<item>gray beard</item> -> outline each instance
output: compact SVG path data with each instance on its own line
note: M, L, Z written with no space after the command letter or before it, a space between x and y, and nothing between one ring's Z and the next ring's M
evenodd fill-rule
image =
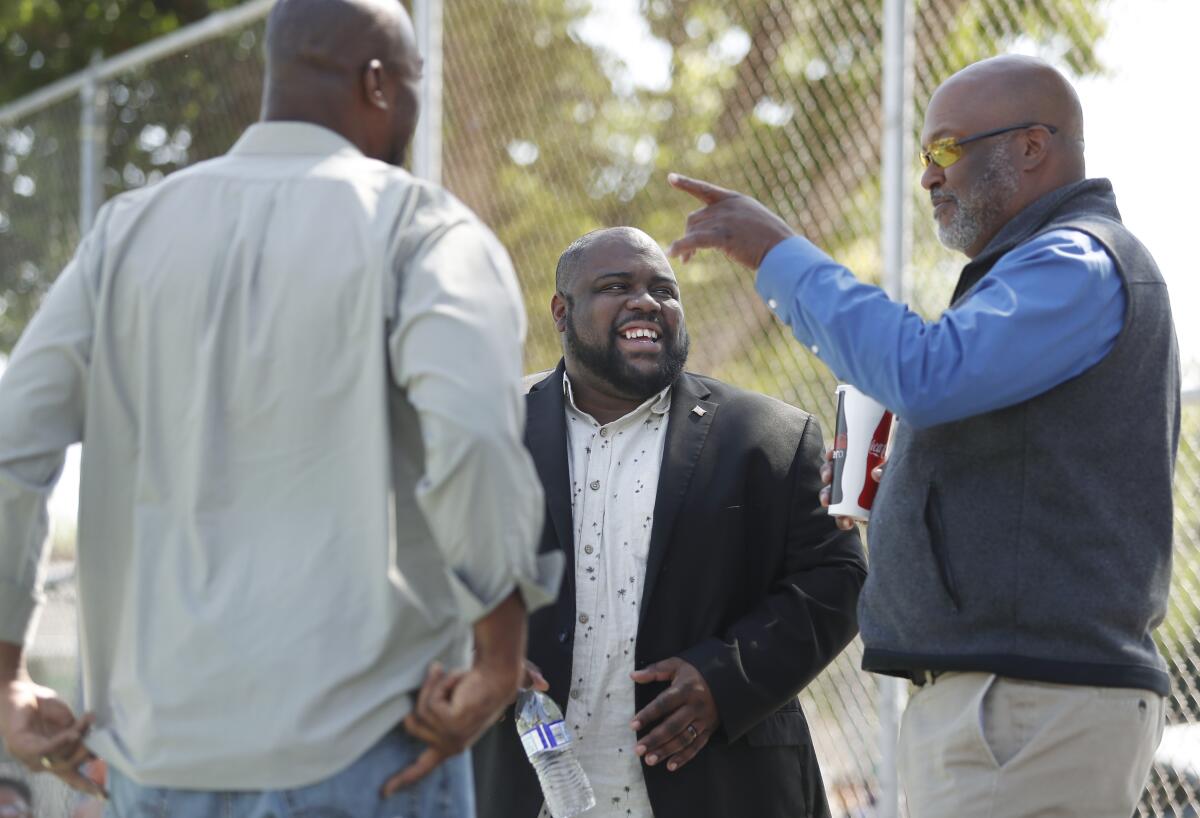
M1004 210L1018 189L1019 175L1016 169L1008 160L1005 142L996 144L988 155L984 172L966 192L955 196L956 208L950 223L944 225L939 222L937 226L939 241L949 249L964 252L975 243L982 234L999 228Z

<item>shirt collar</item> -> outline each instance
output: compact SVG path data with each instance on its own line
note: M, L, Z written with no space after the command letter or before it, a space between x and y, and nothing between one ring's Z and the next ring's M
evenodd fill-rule
M634 410L612 422L614 424L638 417L648 412L657 415L664 415L669 411L672 385L668 385L664 389L648 398ZM568 375L563 371L563 389L567 410L596 422L592 416L578 408L574 400L572 386Z
M326 156L341 153L362 156L361 151L343 136L325 127L310 123L295 121L271 121L256 123L248 127L230 150L230 154L241 155L272 154Z

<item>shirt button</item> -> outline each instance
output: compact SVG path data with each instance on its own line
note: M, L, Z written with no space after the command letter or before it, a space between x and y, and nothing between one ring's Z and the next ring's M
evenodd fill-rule
M585 554L591 555L594 551L593 545L585 545L584 550Z
M578 618L581 624L587 624L589 618L587 614L580 614Z
M814 355L819 353L819 346L815 344L813 344L810 348L812 353L814 354Z
M593 490L599 490L600 486L600 480L595 480L591 482L590 487Z
M581 695L579 690L571 690L570 697L575 700L580 699Z
M778 306L778 302L773 298L768 300L767 304L770 309L775 310Z
M608 435L608 429L606 428L601 428L599 432L600 436L603 437L607 437Z

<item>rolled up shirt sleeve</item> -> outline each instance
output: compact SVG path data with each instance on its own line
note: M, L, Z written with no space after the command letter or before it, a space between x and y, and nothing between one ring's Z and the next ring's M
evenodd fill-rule
M827 363L836 375L880 401L914 426L926 427L1013 405L1042 393L1078 375L1100 361L1112 347L1124 324L1125 294L1114 261L1094 238L1076 230L1053 230L1005 254L967 296L935 320L929 322L873 285L865 284L806 239L794 236L769 251L758 271L757 290L778 317L790 326L796 338Z
M446 562L450 581L464 619L473 622L487 614L516 588L530 611L554 601L562 569L562 554L537 556L536 549L543 520L544 498L532 460L523 444L524 402L520 388L526 320L513 269L504 249L483 225L465 219L428 240L401 274L398 319L388 339L393 378L417 413L424 447L424 474L417 483L416 500Z
M32 640L43 598L42 590L48 530L47 501L61 473L67 447L82 439L85 402L85 387L91 352L94 322L93 271L98 263L99 242L93 237L103 230L104 210L94 231L86 237L24 332L0 380L0 640L24 646Z

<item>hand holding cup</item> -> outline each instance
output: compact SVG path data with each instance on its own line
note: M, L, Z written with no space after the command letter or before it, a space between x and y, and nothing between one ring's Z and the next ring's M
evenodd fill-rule
M882 472L891 431L892 415L881 404L849 385L843 384L837 387L838 402L834 444L821 471L821 477L827 488L822 488L820 500L838 520L839 528L850 529L854 520L867 521Z

